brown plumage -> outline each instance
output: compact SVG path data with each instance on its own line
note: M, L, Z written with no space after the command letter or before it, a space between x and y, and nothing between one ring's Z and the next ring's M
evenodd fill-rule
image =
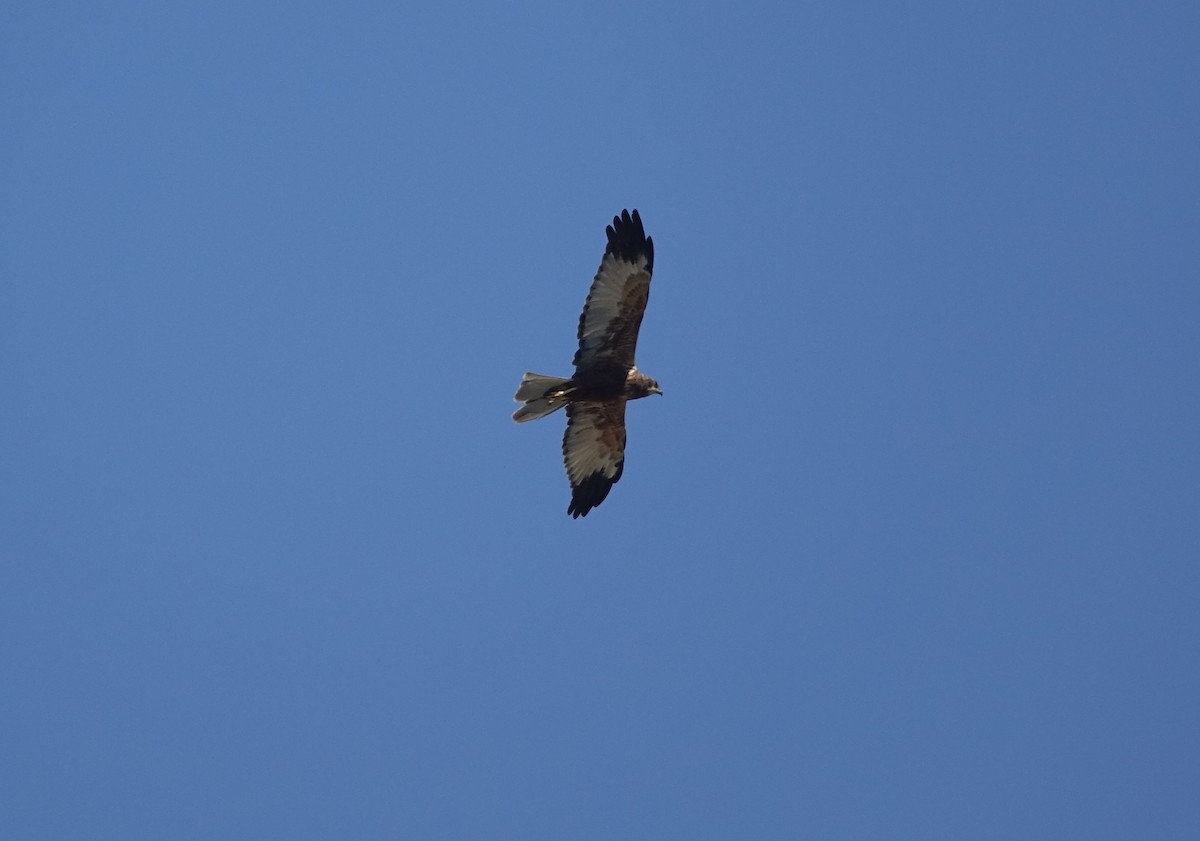
M654 259L652 238L646 236L638 210L624 210L607 229L608 244L580 316L578 331L579 348L574 357L575 375L569 379L526 372L514 399L524 404L512 416L518 423L542 417L565 405L569 421L563 442L563 457L573 493L568 512L572 517L584 516L601 503L624 472L625 408L627 401L662 392L654 379L636 370L635 356L638 333L647 303Z

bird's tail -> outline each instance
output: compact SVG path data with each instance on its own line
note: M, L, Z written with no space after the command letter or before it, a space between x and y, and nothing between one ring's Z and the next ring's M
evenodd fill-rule
M515 401L525 403L513 415L513 420L520 423L542 417L549 414L565 405L570 391L570 379L526 372L514 397Z

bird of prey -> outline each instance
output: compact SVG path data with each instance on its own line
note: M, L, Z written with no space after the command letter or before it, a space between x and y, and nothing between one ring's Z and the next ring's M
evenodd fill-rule
M657 382L635 367L635 348L647 301L653 266L653 240L646 235L637 209L622 211L607 228L607 246L585 302L578 326L579 347L574 358L575 373L570 379L526 372L513 399L523 404L512 416L519 423L542 417L565 405L568 419L562 450L572 496L567 512L576 519L602 503L623 473L626 438L625 411L627 401L662 392Z

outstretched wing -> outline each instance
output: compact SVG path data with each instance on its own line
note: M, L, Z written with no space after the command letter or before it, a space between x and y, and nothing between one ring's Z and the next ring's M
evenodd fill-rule
M607 227L608 245L586 300L578 328L579 348L574 359L577 372L595 376L613 376L623 383L626 373L634 366L637 337L647 303L653 265L653 239L646 236L639 213L636 209L631 213L627 209Z
M620 480L623 470L626 433L624 420L626 399L620 398L603 402L587 401L567 403L568 424L563 443L564 462L572 489L572 499L567 512L574 518L586 515L590 510L603 502L613 485Z

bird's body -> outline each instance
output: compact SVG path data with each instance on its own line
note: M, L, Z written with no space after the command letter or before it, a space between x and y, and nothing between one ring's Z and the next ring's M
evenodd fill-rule
M567 408L568 425L563 444L564 461L572 488L572 501L567 511L573 517L583 516L602 502L623 473L625 440L624 409L627 401L662 392L655 380L637 370L634 361L638 333L647 301L653 266L653 240L646 236L638 211L623 211L607 229L608 244L579 320L579 348L574 358L575 374L570 379L526 372L513 399L524 404L512 415L518 423L545 416L562 407Z

